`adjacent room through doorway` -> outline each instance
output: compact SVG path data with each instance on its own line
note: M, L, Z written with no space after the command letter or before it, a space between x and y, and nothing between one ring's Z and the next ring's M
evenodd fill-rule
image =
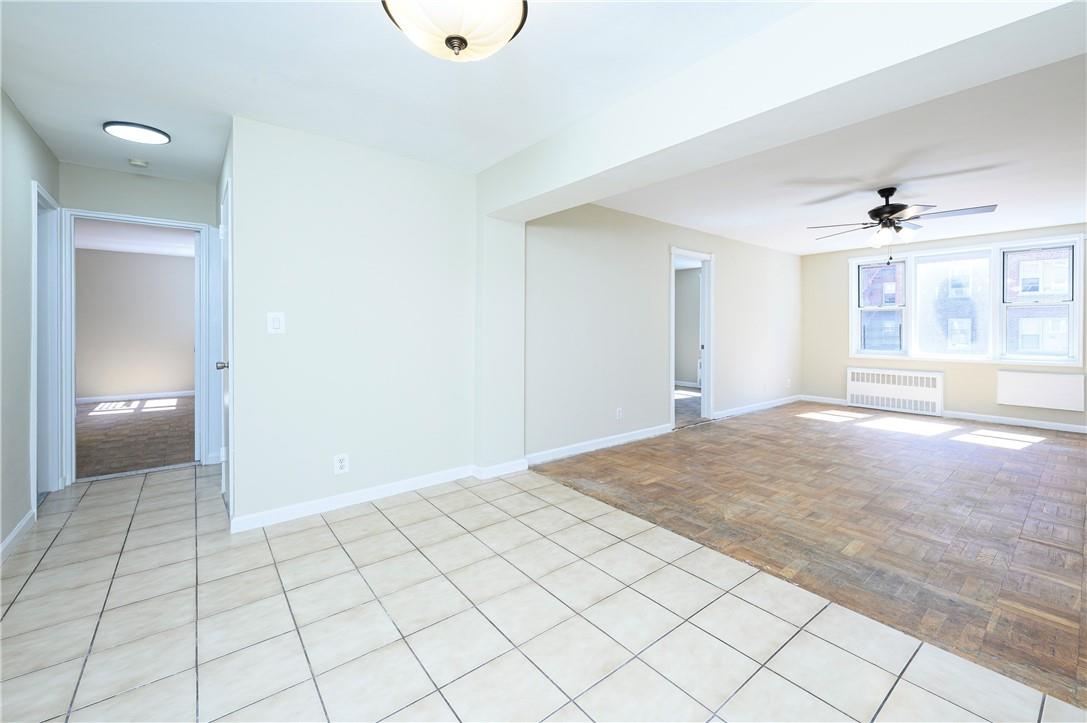
M676 429L707 421L707 417L703 410L703 356L704 346L702 316L702 260L689 256L672 254L673 274L674 311L673 328L674 382L673 389L674 425Z
M75 280L76 476L80 479L190 463L195 461L195 354L196 280L195 257L196 234L193 230L86 218L75 219Z

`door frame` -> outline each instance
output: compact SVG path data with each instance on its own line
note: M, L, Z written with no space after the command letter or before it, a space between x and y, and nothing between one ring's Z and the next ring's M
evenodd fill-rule
M674 401L675 371L675 262L678 257L701 261L699 318L700 337L703 347L701 357L701 416L706 419L714 419L712 406L714 374L713 369L714 331L714 254L671 246L669 260L669 339L668 392L670 424L675 429L675 405Z
M233 211L232 178L224 179L219 209L220 214L218 227L220 260L219 272L222 279L219 311L222 322L220 333L223 339L222 360L227 362L226 377L219 376L219 398L221 405L219 417L223 425L222 446L218 456L222 464L221 491L227 506L229 518L233 519L235 507L234 461L233 448L235 436L234 421L235 417L234 410L235 400L233 392L234 354L234 316L233 293ZM208 368L215 367L213 362Z
M65 475L63 481L65 487L76 481L75 452L75 415L76 403L75 380L75 293L75 219L89 219L184 229L196 232L194 267L195 282L194 287L194 368L195 462L204 463L209 459L206 406L210 403L208 392L210 372L208 362L207 317L215 303L209 282L207 258L210 234L209 225L194 222L67 208L61 208L61 293L62 297L60 362L62 385L62 402L65 408L62 419L63 433L62 445Z
M29 415L28 436L30 504L36 521L38 503L38 420L39 397L42 390L38 374L38 344L41 333L39 321L40 302L39 297L39 253L41 244L51 242L57 245L53 268L49 269L53 283L47 290L58 291L62 260L61 227L61 208L57 202L37 180L31 180L31 286ZM53 423L48 431L49 440L58 441L63 427L63 396L58 395L56 401L57 407ZM63 454L56 467L59 473L58 479L49 481L49 491L57 491L66 485ZM53 228L44 233L38 222L39 211L44 208L55 213ZM58 347L50 357L49 369L56 372L55 360L59 358L59 335L55 335L52 345ZM62 315L64 306L62 298L54 298L57 316ZM57 452L62 453L62 446L57 444Z

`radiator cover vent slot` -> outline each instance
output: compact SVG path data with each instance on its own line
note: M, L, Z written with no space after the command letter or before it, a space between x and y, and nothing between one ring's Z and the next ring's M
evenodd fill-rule
M892 411L938 416L942 416L944 407L944 381L942 372L900 370L850 367L847 371L847 401L848 405Z

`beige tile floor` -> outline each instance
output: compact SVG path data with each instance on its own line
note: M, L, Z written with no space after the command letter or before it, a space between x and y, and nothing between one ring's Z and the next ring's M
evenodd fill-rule
M35 526L2 565L1 715L4 721L234 720L561 721L830 721L1085 721L1085 712L874 621L531 472L489 481L469 479L231 536L215 470L189 468L77 485L47 499Z

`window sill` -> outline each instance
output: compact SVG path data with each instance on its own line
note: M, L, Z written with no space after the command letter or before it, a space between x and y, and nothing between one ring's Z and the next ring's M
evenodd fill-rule
M1083 369L1083 362L1079 360L1034 360L1014 358L973 358L929 356L913 356L889 354L874 354L852 353L849 358L855 360L875 360L910 361L960 364L983 364L1024 367L1050 367Z

